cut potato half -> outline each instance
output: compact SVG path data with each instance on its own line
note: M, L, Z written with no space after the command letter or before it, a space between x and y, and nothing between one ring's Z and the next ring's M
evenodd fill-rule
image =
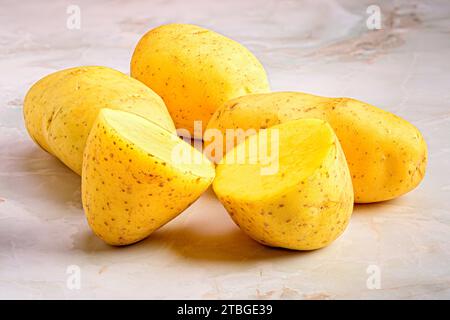
M198 151L172 133L154 123L134 114L116 110L102 109L88 137L84 154L82 176L82 200L88 222L93 231L106 242L112 245L127 245L141 240L182 212L206 190L214 178L214 166ZM191 155L190 161L180 161L179 154Z
M303 119L284 123L270 128L248 138L225 155L216 168L216 177L213 184L214 190L236 224L253 239L270 246L301 250L310 250L326 246L336 239L346 228L353 209L353 192L349 170L339 142L330 126L325 121L314 119ZM254 155L249 152L253 143L260 148L265 147L269 154L278 154L278 170L269 174L262 174L262 170L267 163L253 159ZM263 132L269 136L278 135L278 144L270 139L260 139ZM245 156L245 163L235 161L243 152Z

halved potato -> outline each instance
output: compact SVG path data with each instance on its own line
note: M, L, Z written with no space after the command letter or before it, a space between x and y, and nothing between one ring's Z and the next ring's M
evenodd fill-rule
M207 189L214 177L214 166L198 151L172 133L152 122L131 113L108 109L102 109L88 137L83 158L82 183L82 200L88 222L94 232L107 243L114 245L127 245L143 239L183 211ZM186 158L179 158L182 154Z
M316 119L303 119L288 122L261 131L256 135L252 135L225 155L216 168L216 177L213 184L214 191L237 225L252 238L266 245L301 250L309 250L324 247L336 239L345 229L351 216L353 205L353 192L350 174L341 146L332 129L325 121ZM278 160L278 170L268 174L263 174L263 169L269 163L258 158L255 162L255 156L250 151L255 144L260 148L266 148L268 154L278 154L278 158L271 157L272 161ZM260 139L264 131L269 136L278 135L278 142L272 138ZM245 161L235 161L244 155Z

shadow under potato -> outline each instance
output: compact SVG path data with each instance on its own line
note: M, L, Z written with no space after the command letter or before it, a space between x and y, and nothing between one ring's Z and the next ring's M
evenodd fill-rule
M384 201L371 203L364 203L354 204L353 216L355 214L375 214L383 212L382 208L386 208L385 209L389 206L404 206L407 195L403 195L402 197Z
M158 230L145 239L139 242L130 245L117 247L111 246L105 243L90 230L84 230L76 235L74 239L74 249L82 250L87 253L99 253L111 251L116 251L120 256L120 252L127 253L127 256L133 252L141 254L145 252L151 253L160 250L169 250L184 259L203 261L214 261L236 263L245 263L291 257L307 254L314 251L298 251L280 248L273 248L260 244L249 237L236 227L230 228L224 232L219 233L215 233L204 231L199 231L194 228L184 227L169 227Z
M140 243L139 246L146 247L150 247L163 245L185 259L227 262L247 262L260 261L268 259L281 258L296 255L304 254L307 252L302 252L279 248L273 248L260 244L249 237L236 227L231 227L226 230L219 233L214 233L206 231L201 231L196 228L189 228L183 227L157 231L148 238Z
M12 160L7 162L4 171L8 173L1 180L2 185L5 185L5 197L19 201L29 207L30 211L38 214L42 217L59 212L63 214L72 210L65 210L68 204L74 207L81 209L81 180L79 176L69 169L60 161L37 146L32 143L27 141L24 145L17 148L7 156ZM52 204L52 210L49 210L49 204Z

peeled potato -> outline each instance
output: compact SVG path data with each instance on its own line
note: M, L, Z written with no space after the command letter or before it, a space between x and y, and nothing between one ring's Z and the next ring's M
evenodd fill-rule
M182 128L190 131L190 135L194 135L194 121L202 121L203 129L216 109L230 99L247 94L254 93L269 92L269 86L265 70L255 56L242 45L220 34L194 25L184 24L167 24L151 30L142 37L136 47L131 62L131 76L143 82L162 97L168 108L177 128Z
M89 135L85 148L82 175L82 200L88 222L93 231L109 245L127 245L143 239L182 212L206 190L214 178L214 166L198 151L172 133L154 123L134 114L116 110L102 109ZM184 155L185 159L180 161L179 155Z
M402 118L363 102L348 98L328 98L297 92L275 92L267 94L258 94L245 96L229 101L215 113L208 125L207 131L216 129L220 132L219 136L225 137L226 129L233 129L240 128L244 130L265 128L295 119L308 118L315 118L325 120L330 124L339 139L345 154L351 172L356 203L365 203L381 201L392 199L402 195L415 188L423 179L427 162L427 148L424 138L418 129ZM231 144L236 143L237 139L229 139Z
M83 152L87 137L94 121L100 109L107 108L122 110L134 113L156 122L168 130L175 131L175 128L165 105L161 98L146 86L138 81L120 72L109 68L97 66L89 66L66 69L53 73L36 82L27 93L24 103L24 116L27 129L32 138L44 149L58 158L76 173L81 174Z
M303 119L284 123L266 130L262 130L256 135L252 135L225 155L216 168L216 177L213 183L214 191L236 224L251 237L264 245L300 250L311 250L326 246L335 240L345 229L349 221L353 207L353 193L350 175L346 161L338 140L330 126L325 121L314 119ZM272 158L271 166L277 160L278 170L269 174L263 174L270 162L256 158L251 151L254 145L267 150L267 154L279 155ZM269 137L277 133L279 139L260 139L265 131ZM246 161L236 161L244 155Z

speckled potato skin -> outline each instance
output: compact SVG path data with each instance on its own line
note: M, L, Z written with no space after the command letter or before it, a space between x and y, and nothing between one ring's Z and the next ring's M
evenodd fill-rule
M138 81L118 71L109 68L97 66L88 66L66 69L53 73L36 82L27 93L24 103L24 116L27 129L34 141L44 149L58 158L76 173L81 174L83 150L91 127L100 109L105 108L117 109L138 114L159 124L166 129L174 131L175 127L161 98L150 89Z
M177 128L188 129L193 135L193 121L198 120L203 121L203 130L214 111L226 101L246 94L255 93L269 92L269 86L265 70L255 56L242 45L226 37L214 32L194 25L184 24L167 24L151 30L141 38L135 49L131 62L131 76L143 82L162 97L168 108Z
M188 172L183 172L145 152L131 142L126 140L117 132L106 123L101 113L93 126L85 147L82 175L82 202L87 220L94 233L110 245L118 246L131 244L146 238L154 231L174 218L194 202L211 184L214 176L208 178L196 176Z
M271 198L261 199L257 201L245 201L234 199L228 195L222 193L220 186L214 180L213 187L215 192L235 223L247 234L255 240L265 245L298 250L310 250L322 248L328 245L341 235L348 225L353 209L353 190L349 170L341 147L334 133L334 142L330 147L329 152L322 164L315 172L305 179L298 181L297 187ZM223 166L227 165L220 162L216 169L216 177L220 177Z
M423 137L417 128L402 118L363 102L348 98L327 98L296 92L277 92L268 94L249 95L229 101L214 114L207 128L216 128L224 132L226 128L266 128L290 120L302 118L319 118L329 122L339 139L345 154L351 172L356 203L369 203L392 199L400 196L412 190L420 183L424 176L427 163L427 147Z

